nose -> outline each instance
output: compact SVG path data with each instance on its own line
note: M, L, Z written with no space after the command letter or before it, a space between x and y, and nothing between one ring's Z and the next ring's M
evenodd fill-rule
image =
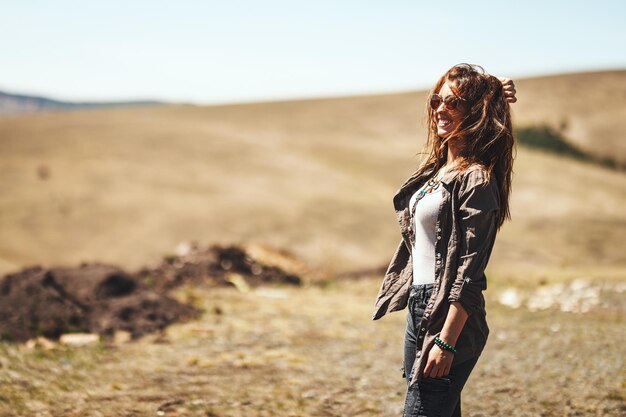
M443 101L442 101L439 106L435 109L435 113L438 114L444 111L445 111L445 105Z

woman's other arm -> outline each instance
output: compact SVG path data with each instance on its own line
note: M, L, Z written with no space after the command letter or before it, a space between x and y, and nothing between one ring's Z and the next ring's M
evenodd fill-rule
M461 191L459 213L459 222L461 230L460 245L460 263L448 299L450 306L440 337L445 342L454 347L469 315L474 314L481 309L482 302L481 293L486 287L484 271L492 251L497 230L497 216L499 208L498 190L494 182L485 183L482 175L475 171L467 176ZM439 377L447 375L450 370L454 354L434 345L430 351L424 371L424 377Z
M468 317L467 313L463 308L460 302L454 301L450 306L440 337L443 341L455 347L458 338L463 328ZM425 378L431 377L435 378L447 375L450 371L454 354L441 348L435 344L430 350L427 363L423 374Z

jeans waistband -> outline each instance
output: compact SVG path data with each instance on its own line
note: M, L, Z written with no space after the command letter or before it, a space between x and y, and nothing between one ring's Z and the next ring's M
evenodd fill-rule
M419 296L423 298L428 294L431 293L434 288L435 283L428 283L426 284L414 284L410 286L410 291L409 296L411 297L415 297Z

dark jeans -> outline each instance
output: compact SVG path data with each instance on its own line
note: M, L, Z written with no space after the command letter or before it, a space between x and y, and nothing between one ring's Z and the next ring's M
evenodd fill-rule
M461 417L461 392L478 359L476 357L452 366L448 375L438 378L423 378L407 390L403 417ZM406 378L408 388L416 356L417 347L422 345L423 338L417 338L416 331L420 324L424 310L433 290L434 283L426 284L412 285L408 303L407 324L405 337L403 374Z

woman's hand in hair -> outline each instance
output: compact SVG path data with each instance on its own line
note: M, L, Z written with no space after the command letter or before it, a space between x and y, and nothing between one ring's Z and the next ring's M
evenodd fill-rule
M503 84L504 92L505 97L508 103L515 103L517 100L515 93L516 94L515 86L513 80L508 78L502 77L498 77L498 78L501 82Z

